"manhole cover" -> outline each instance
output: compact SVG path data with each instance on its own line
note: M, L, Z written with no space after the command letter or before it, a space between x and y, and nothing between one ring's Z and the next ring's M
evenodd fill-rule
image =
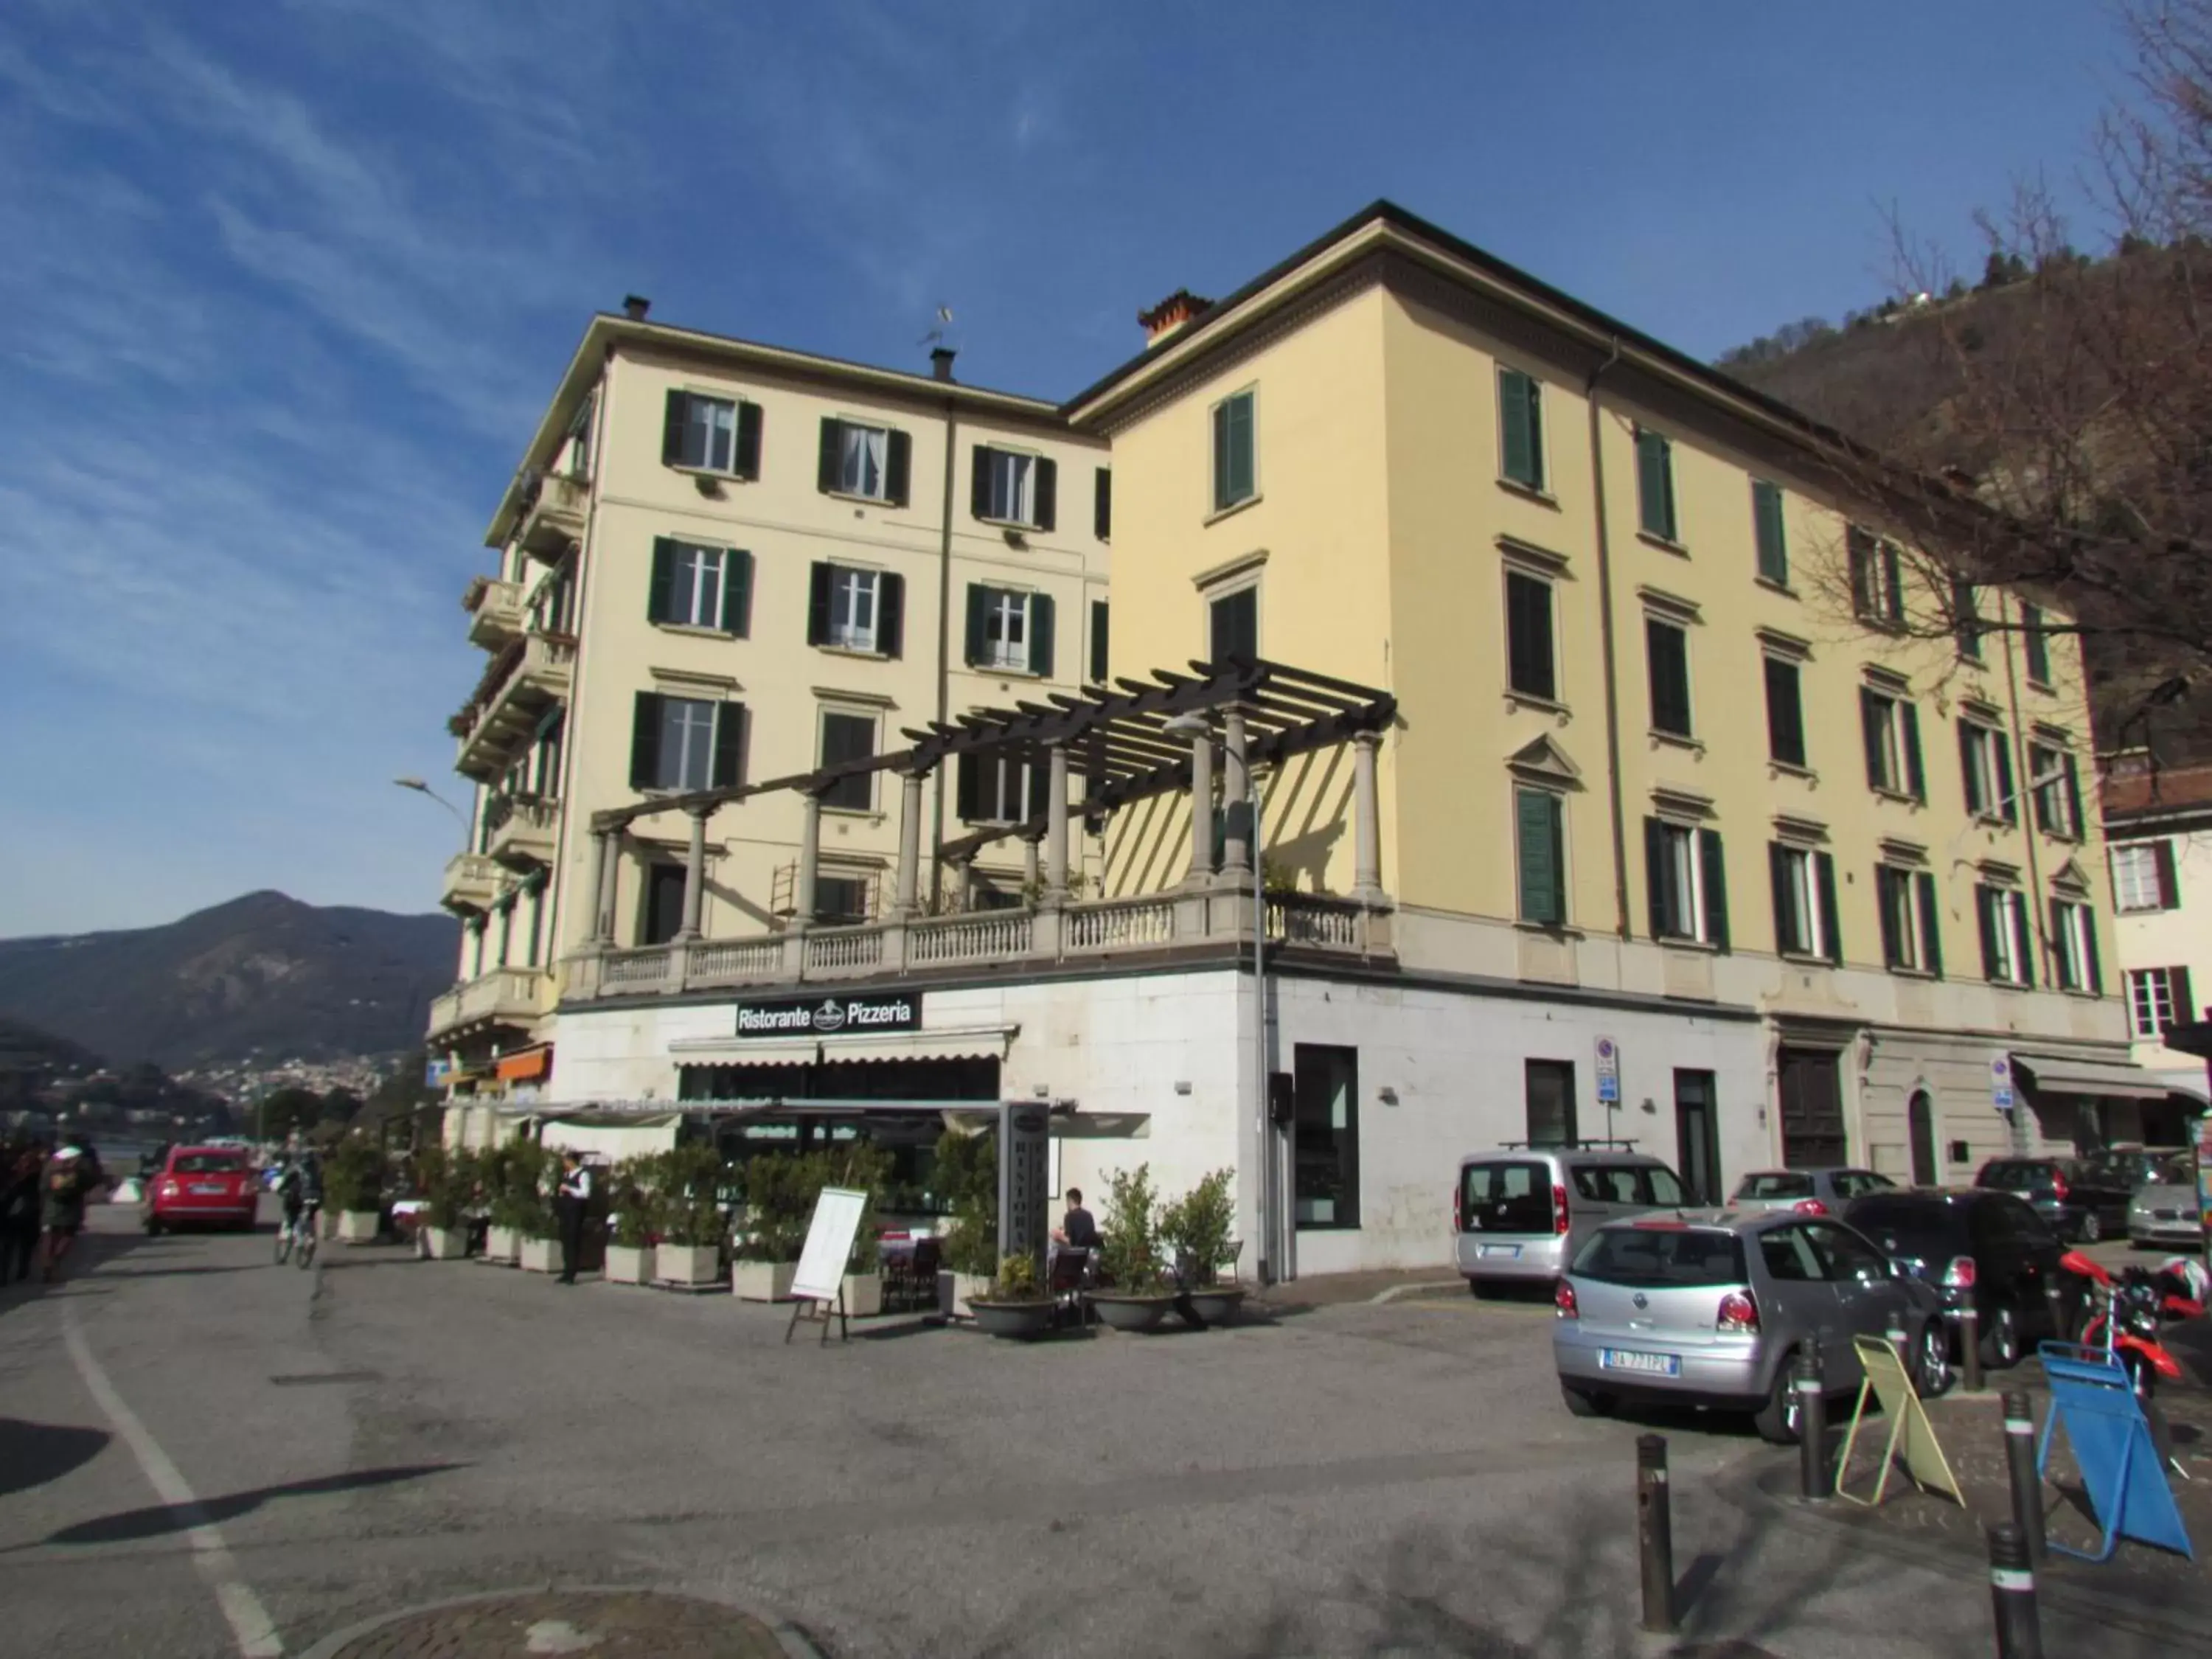
M372 1382L382 1380L380 1373L368 1369L320 1373L273 1375L268 1379L273 1386L303 1386Z
M499 1594L400 1614L311 1650L315 1659L529 1659L547 1654L586 1655L591 1659L796 1659L816 1653L810 1644L739 1610L679 1595L645 1590L577 1590Z

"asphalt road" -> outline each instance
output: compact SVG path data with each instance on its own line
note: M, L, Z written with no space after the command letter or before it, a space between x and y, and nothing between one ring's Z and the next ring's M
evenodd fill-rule
M76 1277L52 1291L0 1291L0 1653L40 1656L295 1655L375 1616L471 1593L546 1584L652 1586L739 1604L801 1628L829 1655L1644 1655L1667 1647L1636 1632L1632 1440L1653 1426L1671 1438L1678 1568L1692 1589L1685 1641L1740 1638L1785 1659L1989 1652L1987 1597L1978 1583L1743 1504L1737 1494L1778 1456L1731 1425L1572 1420L1559 1404L1542 1305L1479 1306L1466 1297L1326 1308L1243 1329L1023 1346L904 1324L829 1349L782 1343L784 1314L717 1297L695 1299L334 1246L309 1273L270 1265L270 1235L139 1237L127 1212L102 1212ZM2105 1659L2176 1651L2172 1638L2074 1630Z

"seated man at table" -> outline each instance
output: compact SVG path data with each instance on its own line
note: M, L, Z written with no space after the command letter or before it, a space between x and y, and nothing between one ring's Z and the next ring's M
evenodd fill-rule
M1090 1251L1099 1247L1099 1235L1094 1218L1083 1205L1083 1196L1079 1189L1071 1188L1066 1194L1067 1209L1060 1227L1054 1230L1052 1237L1056 1243L1074 1250Z

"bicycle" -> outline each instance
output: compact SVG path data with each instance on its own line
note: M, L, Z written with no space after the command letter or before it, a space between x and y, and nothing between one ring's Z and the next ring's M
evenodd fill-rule
M281 1266L289 1258L303 1271L310 1267L316 1250L316 1221L320 1206L312 1202L303 1206L297 1217L289 1218L280 1225L276 1245L276 1264Z

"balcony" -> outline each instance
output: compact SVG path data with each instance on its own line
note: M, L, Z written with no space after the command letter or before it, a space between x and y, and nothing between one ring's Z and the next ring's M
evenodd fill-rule
M569 696L577 644L572 635L532 631L513 641L496 653L466 705L448 724L459 741L456 769L479 781L489 780L510 757L514 747L533 731L546 708Z
M544 969L509 968L489 970L433 1000L426 1039L433 1046L499 1026L526 1030L552 1008L554 976Z
M491 860L507 869L524 873L536 867L550 867L553 860L558 825L558 802L531 796L500 794L493 797L486 803L487 853Z
M471 582L461 602L471 618L468 636L472 644L489 650L496 650L522 634L526 622L521 584L479 577Z
M558 560L584 533L589 499L589 481L564 475L545 477L526 492L517 537L526 553L550 563Z
M1053 966L1166 953L1209 953L1233 959L1249 946L1252 903L1249 891L1230 889L1073 903L1057 909L1010 909L842 927L821 927L733 940L705 939L578 956L569 964L568 995L576 1000L649 996L690 991L781 986L933 971ZM1395 963L1388 907L1321 896L1286 894L1269 896L1265 906L1269 949L1365 962Z
M450 859L446 867L441 900L441 906L458 914L486 912L499 895L502 884L501 872L493 859L482 854L463 852Z

